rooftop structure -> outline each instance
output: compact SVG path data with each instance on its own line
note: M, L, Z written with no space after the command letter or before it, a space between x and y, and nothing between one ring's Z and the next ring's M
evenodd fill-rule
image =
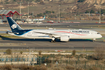
M7 16L12 17L15 15L17 15L22 16L15 10L0 10L0 15L2 18L3 20L3 16Z

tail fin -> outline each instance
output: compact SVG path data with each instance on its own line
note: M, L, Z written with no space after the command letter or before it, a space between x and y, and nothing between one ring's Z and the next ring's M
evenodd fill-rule
M13 32L15 32L19 30L23 30L22 29L12 18L8 17L7 16L7 20L9 24L12 31Z
M45 17L44 15L44 19L45 21Z

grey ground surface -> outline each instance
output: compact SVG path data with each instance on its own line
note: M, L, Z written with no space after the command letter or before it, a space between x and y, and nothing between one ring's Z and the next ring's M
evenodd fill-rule
M80 41L74 40L67 42L59 42L59 41L54 43L48 42L51 40L42 40L36 39L38 40L26 39L19 39L13 40L14 39L10 40L0 40L0 49L8 49L6 48L15 49L30 49L28 48L35 49L85 49L89 50L90 49L94 49L96 47L100 47L105 46L105 42L101 41L94 42L90 41L85 41L87 40Z

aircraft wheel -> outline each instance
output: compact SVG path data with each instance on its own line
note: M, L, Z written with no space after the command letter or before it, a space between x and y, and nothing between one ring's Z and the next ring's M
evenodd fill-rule
M51 42L53 43L56 42L52 40Z
M95 40L91 41L94 42L95 42Z
M53 41L54 40L50 41L53 42Z

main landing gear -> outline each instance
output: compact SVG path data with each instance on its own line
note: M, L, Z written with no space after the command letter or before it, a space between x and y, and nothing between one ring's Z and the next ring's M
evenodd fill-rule
M51 41L52 43L57 42L55 40L53 41L54 40Z
M51 41L52 43L56 42L54 36Z

